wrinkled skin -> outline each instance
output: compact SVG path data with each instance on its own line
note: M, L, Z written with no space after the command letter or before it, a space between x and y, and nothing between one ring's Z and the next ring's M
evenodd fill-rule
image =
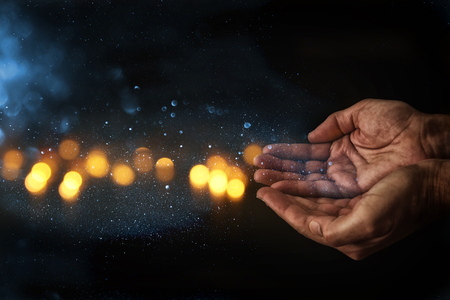
M424 225L437 219L450 212L450 205L449 190L450 172L443 178L441 169L450 170L450 160L427 160L415 165L400 168L378 182L369 191L350 199L335 199L323 197L301 197L285 194L270 187L261 188L256 196L263 201L291 226L304 236L322 244L335 248L351 258L358 260L362 259L382 249L403 238Z
M348 109L331 114L325 121L309 134L308 138L311 144L278 144L266 146L263 150L263 154L255 158L254 164L262 169L256 171L254 177L256 181L268 185L284 193L304 197L352 198L367 191L379 181L393 171L403 166L410 165L431 157L422 134L427 120L427 115L420 112L405 103L398 101L368 99L359 102Z
M311 144L278 144L265 146L263 154L255 158L254 162L260 169L254 175L255 181L271 186L261 188L257 193L257 197L262 200L282 218L302 235L319 243L335 248L353 259L360 260L401 239L424 225L450 213L450 117L443 115L428 115L419 112L403 102L369 99L360 102L347 109L332 114L307 137Z

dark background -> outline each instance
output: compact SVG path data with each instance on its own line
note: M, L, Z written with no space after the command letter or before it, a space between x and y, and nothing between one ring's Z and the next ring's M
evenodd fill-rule
M188 113L203 115L210 105L229 111L228 119L241 123L242 112L251 116L252 124L259 124L250 137L262 143L304 140L305 135L334 111L345 108L365 98L400 99L427 113L450 113L448 82L450 78L450 15L447 1L236 1L54 1L19 1L19 12L33 23L39 39L50 42L57 39L65 59L52 71L66 82L68 92L59 95L64 101L50 100L43 105L43 114L55 116L69 107L80 113L69 132L91 132L97 120L112 117L125 124L151 117L172 99L189 101ZM429 226L398 243L358 263L335 251L303 238L254 197L258 184L252 182L242 203L214 208L193 224L164 228L131 236L87 237L71 236L55 228L49 229L30 224L18 216L4 213L0 221L0 299L345 299L445 299L450 298L449 251L449 224L445 221ZM138 98L142 113L137 116L128 116L122 112L124 94ZM50 136L43 145L68 132L53 132L33 117L25 116L29 125ZM29 140L27 132L14 136L10 133L11 144ZM232 132L217 140L218 144L225 148L234 137ZM207 119L214 133L220 121ZM32 46L24 52L28 56L36 50ZM139 95L133 94L133 86L139 86ZM275 138L267 133L277 127ZM101 133L92 132L95 138L104 138ZM114 80L112 70L121 70ZM184 126L183 119L173 126Z

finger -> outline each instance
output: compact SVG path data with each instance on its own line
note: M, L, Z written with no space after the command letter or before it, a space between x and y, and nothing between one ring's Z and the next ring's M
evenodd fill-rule
M293 202L293 197L290 197L272 188L268 187L265 187L258 190L257 194L257 198L261 199L268 206L280 217L283 219L291 226L302 234L310 237L312 233L304 232L304 229L308 229L308 225L313 219L314 215L310 215L312 214L307 212L312 210L306 209L299 205L294 200Z
M323 174L314 173L307 175L302 175L297 173L289 172L282 172L274 170L264 169L260 169L255 172L254 177L255 181L267 185L271 185L276 182L286 180L294 181L305 180L328 180L328 176Z
M336 216L329 216L322 212L303 206L299 202L293 200L299 198L286 195L269 187L259 189L256 196L263 201L280 217L284 220L292 227L304 236L322 244L329 245L327 241L323 236L315 234L311 230L309 224L319 217L323 218L336 219Z
M321 143L330 142L335 140L355 130L358 126L358 120L357 115L360 110L367 104L368 100L363 100L346 109L336 112L330 115L324 122L319 125L316 129L309 133L308 138L309 142L314 143Z
M272 184L271 187L281 192L302 197L316 197L339 198L344 198L342 193L340 189L336 186L334 182L328 180L304 181L296 181L282 180Z
M329 158L331 144L276 144L268 145L263 148L263 153L267 154L284 159L305 161L308 160L318 160L325 161Z
M255 166L263 168L289 172L295 172L300 173L305 175L312 173L322 173L326 172L327 163L323 161L319 161L315 160L303 162L284 159L281 159L271 155L265 154L257 156L254 160L254 164Z

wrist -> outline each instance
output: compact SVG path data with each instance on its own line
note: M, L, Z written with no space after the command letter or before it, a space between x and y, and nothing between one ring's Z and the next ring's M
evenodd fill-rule
M423 147L426 153L428 158L437 159L450 159L450 116L446 115L438 114L423 114L423 129L421 133L421 138Z
M436 208L444 215L450 214L450 160L434 159L430 159L420 162L417 164L422 172L423 176L422 187L422 193L421 198L427 201Z

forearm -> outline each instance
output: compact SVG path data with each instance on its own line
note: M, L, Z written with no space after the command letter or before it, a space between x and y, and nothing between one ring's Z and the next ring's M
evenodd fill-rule
M436 114L431 115L427 114L423 114L423 131L421 132L424 150L426 151L428 158L445 159L450 159L450 115Z

